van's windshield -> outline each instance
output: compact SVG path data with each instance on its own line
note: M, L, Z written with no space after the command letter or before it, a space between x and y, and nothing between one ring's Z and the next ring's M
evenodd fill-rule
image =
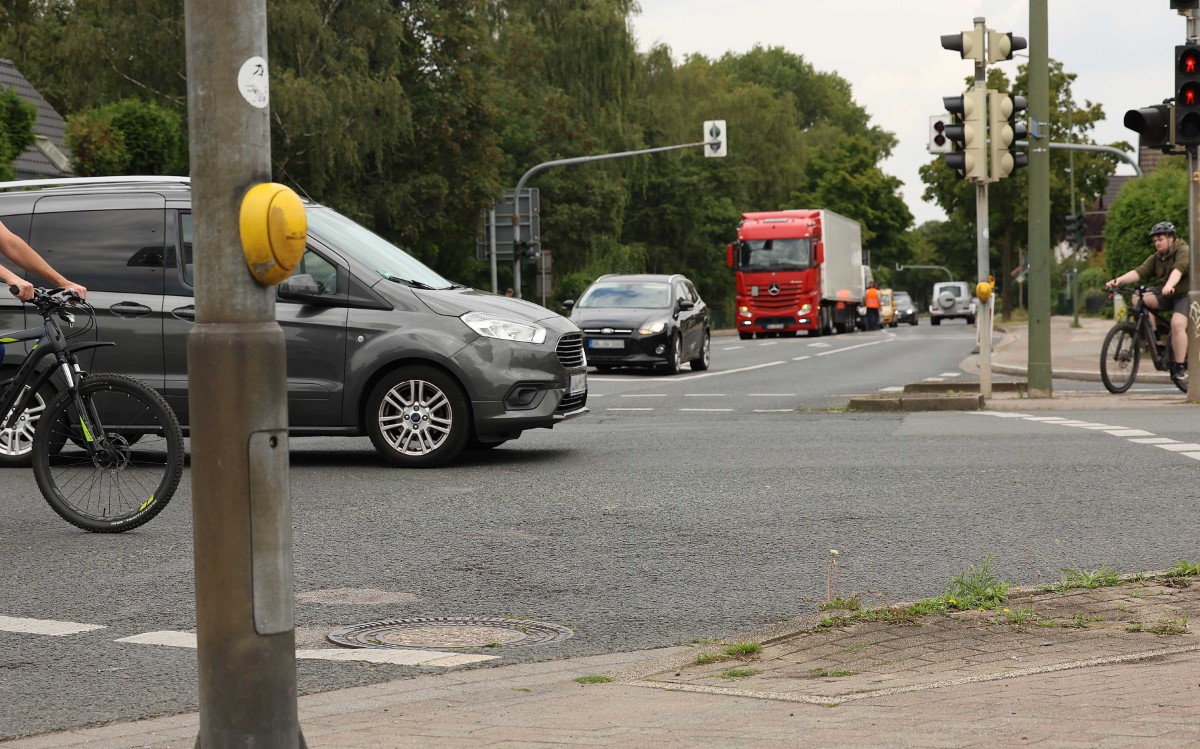
M345 253L387 279L420 288L445 289L455 286L404 251L362 226L326 207L309 205L305 207L309 233L337 250Z

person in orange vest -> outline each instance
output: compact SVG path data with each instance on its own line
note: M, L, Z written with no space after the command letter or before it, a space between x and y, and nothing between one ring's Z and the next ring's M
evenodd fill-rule
M881 305L879 292L874 281L869 282L865 297L866 317L866 326L867 330L877 330L881 328L880 319L880 309Z

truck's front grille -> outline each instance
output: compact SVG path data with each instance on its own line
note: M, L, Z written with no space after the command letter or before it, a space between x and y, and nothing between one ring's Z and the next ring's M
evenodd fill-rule
M583 336L579 333L568 333L561 338L557 346L556 351L559 361L565 369L572 369L585 366L586 362L583 346Z

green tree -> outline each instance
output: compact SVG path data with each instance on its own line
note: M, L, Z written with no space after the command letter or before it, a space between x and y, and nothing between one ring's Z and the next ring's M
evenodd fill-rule
M66 142L72 153L72 164L76 173L85 176L121 175L159 175L185 172L187 162L179 113L153 103L134 99L124 99L117 102L67 117Z
M1188 239L1187 175L1181 159L1170 159L1162 163L1153 173L1127 182L1109 211L1104 233L1105 245L1105 264L1109 279L1139 266L1154 250L1147 233L1153 225L1161 221L1173 221L1181 238Z
M32 105L25 101L12 89L0 90L0 179L8 180L14 178L13 162L17 157L35 142L34 127L36 120L36 110Z

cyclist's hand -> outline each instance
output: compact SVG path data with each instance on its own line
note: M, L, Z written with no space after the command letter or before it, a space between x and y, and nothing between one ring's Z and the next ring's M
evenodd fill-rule
M1163 295L1167 297L1171 297L1174 293L1175 289L1175 285L1167 285L1162 288Z
M10 292L19 299L24 302L32 300L34 296L34 286L29 282L18 278L9 285Z
M1105 288L1112 289L1117 286L1116 279L1111 279L1105 283Z
M72 291L78 295L82 300L86 300L87 291L85 287L79 284L69 283L63 288L66 290Z

